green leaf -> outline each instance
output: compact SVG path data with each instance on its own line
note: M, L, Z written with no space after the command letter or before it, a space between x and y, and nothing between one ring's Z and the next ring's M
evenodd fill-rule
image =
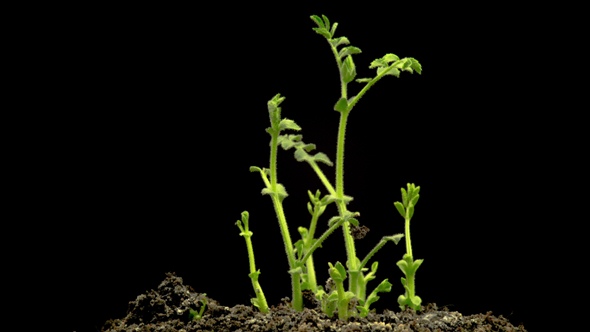
M289 129L298 131L302 128L298 125L292 120L285 118L281 120L279 126L279 130L284 130Z
M259 276L261 272L259 271L261 270L258 270L249 274L247 275L254 281L258 281Z
M325 28L324 24L321 18L317 15L311 15L310 18L321 28Z
M288 196L288 195L283 185L279 183L277 183L277 190L276 192L271 190L271 188L265 188L261 190L262 195L277 195L281 201L282 200Z
M350 46L346 46L348 47L343 47L339 52L339 56L341 59L349 55L358 54L362 53L360 49L358 47Z
M394 61L400 60L399 59L399 57L397 55L390 53L387 54L382 57L382 59L383 61L388 64Z
M305 144L302 148L307 152L314 151L312 150L316 149L316 145L312 143L308 143L310 144Z
M377 69L377 75L379 75L386 70L388 71L384 74L387 75L389 75L394 76L399 78L400 74L400 71L396 68L391 68L389 67L385 68L381 68L381 67Z
M277 185L277 192L281 200L288 196L287 192L283 185L279 183Z
M284 150L287 150L295 146L296 142L295 142L287 135L280 135L277 139L277 144L281 146Z
M249 169L250 172L262 172L262 169L259 167L255 166L251 166Z
M388 63L381 58L380 59L376 59L372 61L369 67L370 69L382 67L387 67L388 65Z
M345 277L344 278L343 280L345 279L347 274L344 265L338 261L335 266L341 276Z
M411 206L415 206L417 203L420 197L420 196L421 195L417 194L411 199L410 204Z
M394 204L396 208L402 217L403 218L405 219L406 217L405 213L405 209L402 203L398 202L394 202Z
M330 30L331 35L334 36L335 34L336 29L338 25L337 21L336 23L335 21L332 25L332 26Z
M334 111L335 110L339 112L344 112L348 111L348 102L346 98L340 98L337 102L334 107Z
M422 68L421 64L417 60L413 58L408 58L410 59L412 63L411 64L411 68L417 72L419 74L421 74L422 70Z
M323 28L312 28L315 32L321 35L327 39L329 40L332 37L330 33L327 29Z
M322 16L323 20L326 28L329 29L330 29L330 22L327 16L323 15Z
M381 298L377 294L381 292L385 292L386 293L391 291L392 285L388 280L389 279L385 279L371 292L363 306L365 308L368 310L373 303L380 299Z
M414 311L415 310L420 310L420 306L422 301L420 297L418 296L414 296L410 298L410 299L412 303Z
M355 218L351 218L346 221L350 222L353 226L358 227L359 225L359 223L357 219Z
M378 266L378 261L376 261L372 264L371 268L371 272L373 273L376 273Z
M419 260L414 261L414 272L420 267L424 260L422 259L417 259Z
M414 210L414 206L412 205L411 204L408 208L408 218L411 219L413 218Z
M351 55L348 55L344 61L342 62L341 69L341 73L343 82L347 84L348 83L354 80L354 79L356 75L356 70L355 65L353 59Z
M408 205L408 195L405 189L403 188L401 188L402 196L402 200L404 207L407 207Z
M301 149L296 149L296 151L294 153L295 159L300 162L304 161L308 159L309 159L309 155L305 150Z
M404 260L399 260L396 264L404 274L405 275L407 276L409 274L407 273L409 268L408 264L409 263ZM403 284L403 281L402 282Z
M337 262L335 266L328 262L329 266L329 274L332 279L337 283L342 283L346 278L346 272L344 266L339 262Z
M406 278L402 277L401 276L400 280L404 288L407 288L407 282Z
M384 236L383 238L387 240L392 241L397 245L401 240L404 236L404 234L403 234L399 233L401 234L397 234L390 236Z
M341 45L346 45L350 44L350 43L347 37L342 36L340 37L331 39L330 42L330 43L333 47L337 47Z
M301 275L303 272L303 270L301 266L299 266L295 268L288 271L289 274L296 274Z
M373 80L372 78L362 78L360 79L356 79L355 81L359 83L367 83Z
M327 165L332 166L333 166L333 163L331 161L328 156L323 153L319 152L313 156L313 160L317 162L321 162Z

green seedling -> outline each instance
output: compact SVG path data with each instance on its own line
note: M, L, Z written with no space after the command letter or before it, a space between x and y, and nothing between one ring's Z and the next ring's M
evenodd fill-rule
M361 229L359 222L360 213L349 210L349 204L354 198L345 194L344 177L345 132L351 111L374 84L386 76L398 77L402 71L422 73L422 66L415 58L400 58L392 52L371 62L368 68L376 70L374 76L369 78L358 78L353 56L362 52L359 48L351 45L345 36L336 37L335 33L338 23L331 24L326 16L311 15L311 19L317 25L312 30L325 38L334 56L340 76L340 95L335 103L334 108L340 115L336 140L336 154L335 163L323 152L314 152L316 145L304 142L299 125L291 119L282 117L281 105L286 98L277 94L267 102L270 125L266 130L270 137L270 148L269 165L265 167L252 166L249 171L259 173L264 185L261 193L270 197L279 226L288 262L292 293L291 306L299 312L303 309L302 291L311 290L320 302L324 312L331 316L337 312L340 319L347 319L352 316L367 316L372 304L379 299L378 293L389 292L392 286L385 278L367 297L367 284L376 277L377 261L367 267L374 254L390 241L397 244L405 234L385 236L361 261L358 257L353 230ZM288 195L286 188L278 181L278 148L293 151L296 161L307 163L318 177L326 193L308 191L309 200L308 209L311 216L309 227L297 227L300 237L294 244L283 204ZM320 248L326 239L338 229L342 230L347 263L328 263L331 286L325 289L318 285L313 253ZM252 302L262 311L268 309L258 279L259 273L254 264L254 256L250 239L251 235L244 212L238 225L247 242L248 254L250 261L250 277L257 296ZM317 237L319 221L330 204L335 204L337 213L327 220L327 229ZM319 165L323 167L335 167L334 182L332 182ZM361 84L355 95L349 96L349 87L351 83Z
M407 306L417 311L421 309L421 298L415 295L415 275L416 271L423 262L423 259L414 260L412 250L410 232L410 221L413 216L415 207L420 197L419 192L421 188L409 183L407 185L407 191L403 188L401 189L402 197L402 202L395 202L394 204L400 214L405 220L405 228L406 252L401 260L397 262L397 266L399 267L406 277L401 277L401 282L405 290L405 294L398 296L398 303L403 311Z
M198 311L191 308L189 311L189 320L200 320L203 316L207 303L205 296L207 294L202 294L203 298L198 301L201 303L200 307Z
M245 210L242 214L242 218L236 222L236 224L240 230L240 235L243 236L246 242L249 261L250 272L249 276L251 279L252 284L256 297L251 299L251 303L256 307L263 313L267 313L269 309L268 308L267 302L261 287L258 280L261 271L256 269L255 260L252 242L251 238L253 234L249 229L249 213Z

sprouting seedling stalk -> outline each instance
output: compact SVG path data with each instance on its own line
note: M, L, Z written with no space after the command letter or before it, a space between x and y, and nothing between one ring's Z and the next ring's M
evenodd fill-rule
M204 297L207 294L203 294L202 293L203 297L200 301L201 303L200 309L198 311L191 308L189 311L189 320L199 320L203 317L205 309L206 309L207 303L206 297Z
M329 273L336 286L337 300L338 315L339 319L346 320L350 317L349 303L355 296L351 291L345 291L343 283L346 278L346 271L343 265L338 261L335 266L329 263Z
M316 293L318 289L313 256L312 246L314 242L315 233L319 217L323 214L326 208L327 204L325 200L320 199L320 192L318 189L315 194L315 195L308 191L308 195L310 200L307 205L308 211L312 216L309 229L302 227L298 229L302 237L301 253L302 259L309 251L309 256L305 260L301 259L301 262L305 263L306 270L306 274L304 282L306 283L303 289L309 289Z
M268 194L271 198L279 224L280 231L282 236L289 265L289 273L291 274L292 292L292 304L295 310L300 311L303 309L303 304L301 284L301 267L296 257L287 222L283 209L282 202L288 195L283 185L277 182L277 153L279 141L279 136L282 130L300 130L301 128L293 121L289 119L282 119L280 104L286 99L277 93L268 103L268 108L271 126L265 130L271 135L269 169L262 169L258 167L250 167L250 171L255 172L259 172L266 186L262 191L262 194Z
M337 141L336 172L336 202L340 213L343 217L347 212L346 203L352 199L344 194L344 152L346 128L349 114L360 98L379 80L386 75L399 76L400 71L416 72L421 73L422 68L419 62L413 58L400 59L395 54L388 54L383 57L372 62L370 68L377 68L377 75L373 78L356 79L358 83L367 83L356 96L348 98L348 84L356 78L356 67L353 60L352 55L361 53L360 48L353 46L345 46L338 50L340 46L350 44L349 39L343 36L339 37L334 36L338 23L331 24L328 18L324 15L320 17L312 14L311 19L318 25L313 30L327 39L339 69L341 86L341 96L333 108L340 113ZM359 283L360 271L354 240L351 234L349 222L344 222L342 227L344 236L348 268L352 273L349 280L349 287L357 296L364 292L363 285Z
M249 229L249 213L245 210L241 215L241 220L236 221L236 224L240 230L240 236L243 236L246 242L247 249L249 260L249 264L250 272L249 274L256 297L251 299L252 304L256 307L263 313L267 313L269 310L267 302L261 287L258 280L261 271L256 269L255 260L252 242L251 238L253 234Z
M408 182L407 187L407 191L401 187L402 198L402 202L395 202L394 204L399 213L405 220L405 228L406 252L401 260L397 262L398 267L400 268L406 277L401 277L401 282L406 292L398 297L398 302L402 310L409 307L417 311L421 309L421 298L415 295L415 275L416 271L422 263L424 259L413 260L410 232L410 221L413 216L415 207L420 197L419 193L420 187Z

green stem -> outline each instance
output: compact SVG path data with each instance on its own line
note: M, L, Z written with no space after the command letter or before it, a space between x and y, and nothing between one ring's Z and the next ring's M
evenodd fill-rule
M328 191L331 195L336 196L336 191L325 175L322 171L317 163L313 160L308 160L308 162Z
M338 208L341 216L344 216L347 209L344 200L344 152L346 128L349 111L345 112L341 112L340 122L338 131L337 146L336 169L336 195L339 200L337 202ZM350 228L350 224L348 221L343 223L343 232L347 256L348 268L352 271L358 271L356 251L354 240L351 234ZM349 288L355 295L359 295L358 282L359 273L353 273L349 279Z
M245 239L247 247L247 251L249 259L250 275L251 280L253 288L256 294L258 309L263 313L268 313L269 310L267 302L261 286L256 275L258 272L256 269L254 252L251 238L252 234L249 230L248 222L244 222L245 229L241 229Z
M271 136L270 170L270 185L272 201L274 206L280 229L282 235L290 270L292 287L292 302L293 308L297 311L303 310L300 274L294 272L296 268L297 264L292 242L283 208L281 199L277 190L277 156L279 131L278 128L272 131Z
M406 244L406 248L407 254L411 257L413 257L412 250L410 234L410 218L406 216L405 221L405 230Z
M343 220L339 220L339 221L334 223L330 228L323 233L321 237L317 239L306 253L302 259L302 261L306 261L312 254L316 249L320 247L324 240L332 233L341 226L342 226Z

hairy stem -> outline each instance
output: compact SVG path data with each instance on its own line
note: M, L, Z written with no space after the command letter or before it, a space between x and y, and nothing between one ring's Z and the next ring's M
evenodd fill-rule
M270 172L270 187L272 200L279 223L280 230L282 235L290 270L292 287L292 304L295 310L300 311L303 309L302 302L302 298L300 274L294 272L297 265L295 254L285 215L283 210L282 201L279 196L277 182L277 156L279 131L277 127L271 134Z

